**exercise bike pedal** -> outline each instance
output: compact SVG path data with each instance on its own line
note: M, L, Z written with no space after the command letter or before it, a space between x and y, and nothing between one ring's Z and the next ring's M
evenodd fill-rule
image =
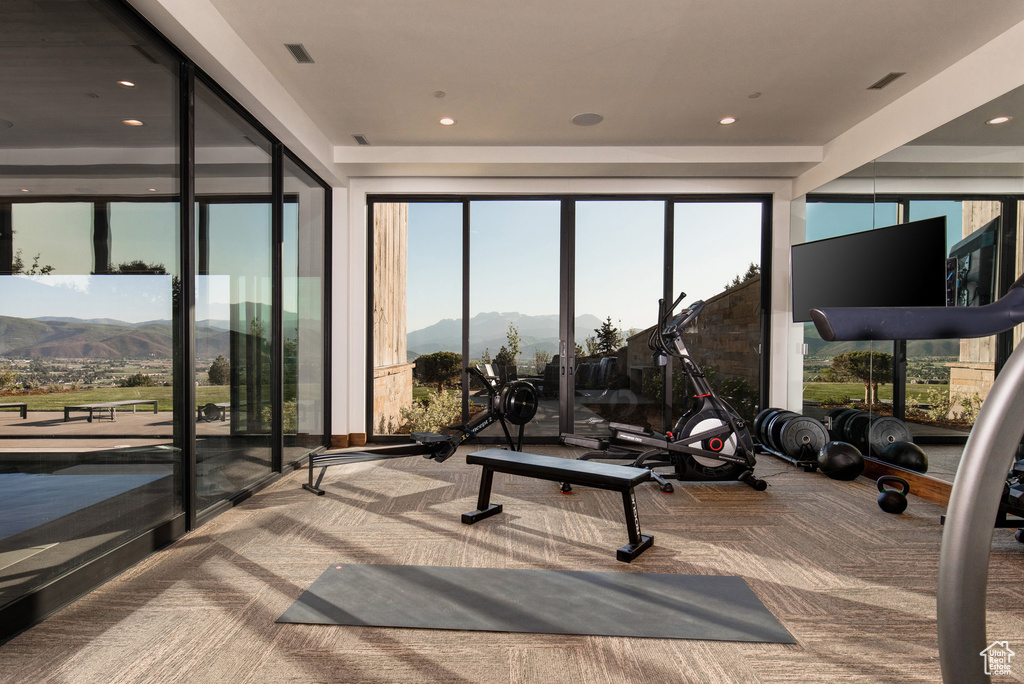
M660 491L667 493L674 493L674 488L672 484L668 482L666 482L660 486Z
M572 488L571 484L567 482L563 482L560 489L561 493L566 494L572 494Z

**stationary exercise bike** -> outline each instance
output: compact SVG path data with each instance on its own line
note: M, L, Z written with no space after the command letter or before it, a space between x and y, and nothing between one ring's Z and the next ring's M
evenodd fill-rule
M754 445L745 423L723 398L717 395L700 368L689 354L683 339L683 332L699 315L706 304L699 299L673 317L673 312L685 297L683 292L667 310L664 300L659 300L659 319L648 341L658 365L667 365L672 357L678 359L682 370L694 392L694 400L669 432L662 433L643 427L613 422L608 425L613 435L607 440L566 434L561 435L562 444L593 449L578 458L585 460L598 459L632 460L632 466L649 468L664 493L675 490L667 479L709 481L739 480L759 491L767 489L767 482L754 476L755 456ZM656 467L673 467L672 473L657 472ZM626 443L633 448L618 446L614 443ZM568 485L563 485L563 491L569 491Z

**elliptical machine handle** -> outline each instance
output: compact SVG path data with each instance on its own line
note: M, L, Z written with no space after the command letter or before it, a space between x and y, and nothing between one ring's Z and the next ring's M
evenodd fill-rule
M702 300L696 300L690 304L688 308L681 312L678 317L669 323L665 328L663 334L665 336L673 336L680 333L696 319L705 307L705 302Z

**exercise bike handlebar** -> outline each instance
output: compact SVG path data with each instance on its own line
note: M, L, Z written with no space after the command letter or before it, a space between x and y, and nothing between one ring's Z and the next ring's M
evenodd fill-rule
M1008 330L1024 321L1024 276L1014 283L1005 295L994 303L979 307L828 307L811 309L810 316L822 338L827 341L874 340L909 340L984 337Z

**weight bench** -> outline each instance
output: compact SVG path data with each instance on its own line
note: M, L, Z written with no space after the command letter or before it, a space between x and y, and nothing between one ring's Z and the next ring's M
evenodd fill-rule
M484 466L476 510L463 514L461 519L464 524L472 524L502 511L502 504L490 503L490 497L493 473L500 472L533 478L621 492L623 500L629 543L617 550L616 557L620 561L629 563L653 544L653 536L642 534L633 490L636 485L651 479L651 471L647 469L589 461L509 451L493 448L466 455L466 463Z

